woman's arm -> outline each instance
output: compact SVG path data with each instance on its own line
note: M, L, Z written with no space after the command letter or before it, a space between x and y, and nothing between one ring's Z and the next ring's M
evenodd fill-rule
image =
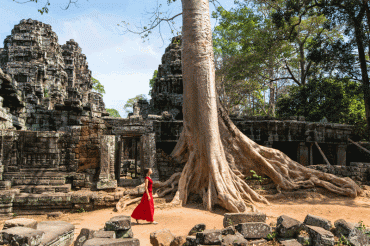
M147 178L145 180L145 190L148 197L148 201L149 200L151 199L149 194L148 187L148 182L149 182Z

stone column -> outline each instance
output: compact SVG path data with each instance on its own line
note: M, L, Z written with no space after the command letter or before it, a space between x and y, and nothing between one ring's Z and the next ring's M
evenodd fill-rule
M100 169L99 180L97 184L97 189L109 189L116 188L117 186L117 180L115 180L114 167L115 158L114 154L115 148L115 136L113 135L103 135L100 139Z
M141 167L145 169L146 168L152 168L153 173L151 175L152 180L158 181L159 179L159 175L156 160L156 150L155 133L149 133L141 136L142 147L141 162L142 162Z
M305 142L300 142L298 146L298 152L299 154L297 159L298 159L300 164L304 166L308 166L309 164L309 154L308 147L307 147Z
M337 148L337 165L342 166L346 166L346 153L347 145L343 144L338 144L336 150Z

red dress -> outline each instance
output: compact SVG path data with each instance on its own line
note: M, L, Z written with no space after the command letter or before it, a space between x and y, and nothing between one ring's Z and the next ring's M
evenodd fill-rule
M153 182L151 178L149 177L144 177L149 180L148 181L148 191L151 198L150 202L148 199L147 193L145 191L142 197L141 201L137 207L134 210L131 216L133 218L139 220L145 220L151 222L155 220L153 220L154 212L154 205L152 193L152 186Z

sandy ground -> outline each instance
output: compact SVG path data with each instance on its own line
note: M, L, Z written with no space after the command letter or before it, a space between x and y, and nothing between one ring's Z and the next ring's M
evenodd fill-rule
M336 219L344 219L348 221L355 222L363 221L366 226L370 225L370 197L359 197L355 199L340 197L329 198L318 194L319 195L305 199L282 199L278 201L271 202L271 205L261 205L257 208L267 214L267 224L276 224L277 217L284 214L299 220L302 222L307 214L311 214L323 217L332 221L333 224ZM132 226L134 237L139 239L142 246L150 246L150 233L159 229L168 228L176 235L186 235L195 224L205 222L207 229L219 229L223 228L223 215L226 211L221 208L217 208L212 212L204 210L200 205L194 204L188 204L183 207L179 207L167 209L156 208L154 218L159 224L156 225L145 223L145 221L138 221L144 224L137 225L132 218ZM73 223L76 227L75 238L83 227L97 230L103 228L106 221L113 216L122 215L131 215L132 212L136 205L131 205L120 213L114 212L112 208L89 212L77 213L68 213L57 219ZM47 220L46 215L38 216L17 216L24 217L33 218L39 221Z

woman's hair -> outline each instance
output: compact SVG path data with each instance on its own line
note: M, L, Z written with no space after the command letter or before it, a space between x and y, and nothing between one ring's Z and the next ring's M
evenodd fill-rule
M151 168L145 168L144 171L144 175L146 176Z

